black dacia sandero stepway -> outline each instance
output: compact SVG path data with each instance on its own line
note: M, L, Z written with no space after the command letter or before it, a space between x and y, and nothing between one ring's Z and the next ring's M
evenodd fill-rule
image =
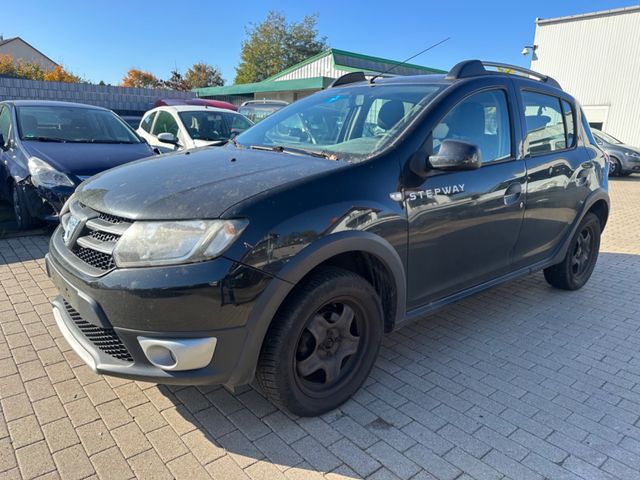
M349 73L326 89L280 110L224 147L199 149L150 158L105 172L82 184L64 208L61 225L52 236L46 267L61 294L53 303L58 327L75 350L96 372L158 383L243 385L255 378L274 403L300 415L316 415L340 405L358 389L372 368L383 335L467 295L541 269L552 286L572 290L583 287L594 269L609 208L604 155L594 141L578 103L551 78L509 65L518 75L494 70L504 65L475 61L460 62L448 74L366 79L363 73Z

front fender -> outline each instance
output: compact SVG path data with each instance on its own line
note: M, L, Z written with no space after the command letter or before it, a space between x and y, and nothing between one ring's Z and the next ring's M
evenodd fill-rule
M250 382L254 375L262 345L272 320L287 296L304 277L316 267L334 256L350 252L363 252L373 255L383 263L394 280L397 296L394 322L397 322L404 317L406 306L406 276L401 259L397 252L386 240L372 233L361 231L345 231L323 237L304 248L284 266L257 300L246 324L246 335L241 357L228 382L229 386L242 385Z

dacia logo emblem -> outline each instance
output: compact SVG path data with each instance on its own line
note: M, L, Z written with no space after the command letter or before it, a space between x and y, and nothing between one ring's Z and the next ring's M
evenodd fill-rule
M64 230L63 239L64 242L68 247L75 235L75 231L80 223L80 220L76 217L71 214L69 219Z

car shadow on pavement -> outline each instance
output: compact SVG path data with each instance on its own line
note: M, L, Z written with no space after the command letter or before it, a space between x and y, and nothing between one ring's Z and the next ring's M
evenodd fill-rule
M519 458L523 469L536 471L536 443L528 444L526 429L540 435L564 435L586 448L615 448L599 437L603 426L587 418L615 417L619 428L632 427L639 414L625 413L611 399L612 392L624 397L619 385L628 385L633 377L640 380L640 310L636 301L640 296L640 255L602 252L591 280L580 291L570 292L550 288L541 272L492 289L459 302L385 337L378 360L369 378L354 397L338 409L316 418L299 418L277 408L257 388L246 386L233 393L220 386L202 387L152 386L171 406L172 415L165 415L196 457L214 477L229 467L270 472L305 479L336 470L347 478L361 478L383 469L382 476L390 471L406 479L425 469L436 477L461 475L473 455L474 461L491 451L483 468L500 470L498 445L512 435L525 453L531 448L533 457ZM581 443L589 433L589 446ZM629 389L629 399L638 396Z

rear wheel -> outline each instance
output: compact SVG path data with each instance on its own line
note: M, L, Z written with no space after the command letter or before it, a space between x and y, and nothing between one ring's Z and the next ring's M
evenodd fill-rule
M567 290L576 290L582 287L590 278L596 263L599 251L601 231L601 226L598 217L592 213L588 213L581 222L572 240L564 260L560 263L544 270L545 279L554 287Z
M17 184L13 184L12 189L12 202L17 225L20 230L25 230L33 228L37 226L39 222L36 218L32 216L28 208L28 200L24 185Z
M363 278L351 272L333 267L326 267L318 270L298 286L274 320L265 340L260 356L256 377L259 385L275 404L301 416L312 416L322 414L339 406L356 392L369 374L377 356L383 332L383 314L380 300L372 286Z

